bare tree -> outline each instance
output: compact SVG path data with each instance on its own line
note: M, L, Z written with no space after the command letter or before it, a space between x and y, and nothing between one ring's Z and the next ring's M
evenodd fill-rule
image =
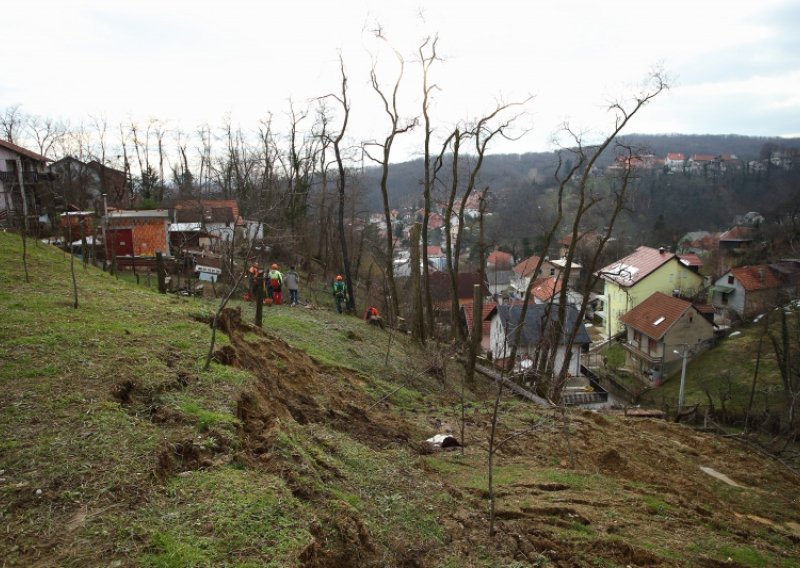
M348 250L344 219L347 173L344 164L344 158L342 154L342 143L349 120L350 106L347 94L347 76L345 72L343 59L340 52L339 59L341 78L341 92L327 95L322 98L332 98L341 105L343 114L341 127L337 133L328 137L333 149L338 171L337 189L338 193L338 229L344 274L347 287L347 304L350 311L355 310L355 293L352 279L350 258L348 254Z
M513 137L507 131L522 114L518 114L502 119L498 123L492 122L508 110L526 104L532 97L528 97L522 101L498 104L494 110L476 121L474 125L463 130L457 128L450 137L453 145L451 190L445 210L446 251L452 298L451 307L451 327L455 338L460 336L458 293L458 278L461 250L465 221L465 209L475 187L485 156L488 145L494 137L499 136L508 139L518 139L520 135ZM457 211L455 209L456 197L458 193L459 149L461 142L468 139L473 139L475 154L469 167L467 184L463 191ZM457 228L454 243L452 236L452 220L455 213ZM440 153L437 163L442 162Z
M544 249L548 249L558 228L563 220L565 200L569 192L578 202L571 225L572 242L565 258L565 266L561 276L563 284L557 303L551 303L545 312L540 342L535 348L534 365L540 380L546 386L546 394L551 400L558 401L565 383L568 377L573 346L589 300L589 292L599 280L596 264L606 243L611 236L615 222L625 206L633 171L629 169L625 171L615 190L604 191L595 183L594 167L601 154L613 144L620 133L637 113L668 87L664 75L658 71L651 75L645 88L628 103L616 101L610 105L610 110L615 113L615 125L611 132L597 145L584 146L580 135L566 127L565 131L570 137L573 144L567 151L572 159L571 166L561 169L565 161L561 157L555 178L559 181L558 191L557 214L545 238ZM575 256L583 219L590 210L610 201L606 230L588 267L582 287L583 299L574 316L574 325L567 327L570 308L566 284L569 280L572 262ZM511 363L513 366L520 343L532 288L536 284L533 277L526 289L519 322L514 334L511 349ZM560 368L556 369L556 351L561 347L566 351ZM537 275L545 255L541 255L533 274ZM630 155L633 150L628 147L621 147ZM557 312L553 318L552 309Z
M433 306L429 282L428 249L428 227L431 210L431 193L433 185L433 177L431 171L431 150L430 146L433 129L430 116L431 95L438 86L430 83L430 70L435 61L440 60L437 53L438 36L425 38L418 49L419 58L422 69L422 110L424 134L423 151L423 165L424 169L423 183L424 210L421 231L421 245L423 284L424 322L426 334L433 337L434 329Z
M25 121L25 114L22 112L20 104L16 104L4 109L0 116L0 136L9 142L16 144L23 130Z
M780 332L770 330L768 333L779 368L787 414L787 431L791 434L795 434L795 426L797 408L800 397L800 310L794 305L790 315L786 315L787 309L779 309L778 314L780 318Z
M371 143L379 147L381 151L381 157L375 158L366 150L366 155L381 166L381 175L380 186L383 203L386 228L386 256L385 273L389 291L392 322L401 317L398 294L394 273L394 233L389 198L388 182L389 172L389 163L393 144L396 136L407 132L416 126L416 119L407 120L401 126L397 98L404 72L404 60L402 56L397 50L393 50L399 65L399 70L390 94L386 94L380 85L377 74L375 61L373 61L370 73L372 88L380 98L390 126L389 130L382 143L375 142Z

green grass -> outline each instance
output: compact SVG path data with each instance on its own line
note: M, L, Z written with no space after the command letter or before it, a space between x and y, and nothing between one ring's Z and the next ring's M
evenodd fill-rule
M213 471L195 472L188 476L172 479L166 488L166 494L155 506L142 509L134 533L137 537L149 540L152 551L142 556L143 565L155 567L190 566L238 566L253 565L239 559L240 551L250 551L250 555L259 559L257 565L277 567L296 564L298 555L313 539L307 528L313 516L306 506L295 499L281 481L272 477L228 467L223 467ZM220 500L220 489L224 489L225 498Z
M750 324L739 328L740 334L720 340L717 345L693 358L687 366L685 385L685 403L688 407L696 403L708 404L707 390L711 396L716 407L721 408L720 398L726 397L726 407L737 412L745 412L749 400L756 363L759 339L763 331L763 324ZM780 410L783 406L780 394L780 375L770 341L765 336L763 345L754 405L755 411L760 412L767 406L772 410ZM644 395L643 400L657 404L666 401L672 406L676 406L680 382L680 371L670 377L658 388ZM777 331L777 319L771 325Z
M83 566L100 560L105 565L160 567L183 566L298 566L308 562L306 552L317 550L318 559L375 565L486 566L548 565L545 552L520 561L517 545L503 532L493 541L486 536L486 429L492 389L468 391L467 455L457 452L425 453L419 444L436 429L436 419L457 424L459 367L451 364L445 380L424 371L434 354L399 336L393 339L388 366L384 362L389 335L355 317L285 306L264 310L264 328L320 362L319 368L296 354L308 377L309 391L292 393L324 406L330 400L312 388L315 381L327 381L331 388L362 388L379 405L366 405L362 431L321 419L301 424L288 417L270 418L270 379L218 363L203 371L210 329L194 317L214 313L216 302L166 295L92 268L77 267L81 307L72 309L67 259L53 248L30 243L30 283L24 282L16 236L0 234L0 390L0 451L4 480L0 485L0 556L9 565ZM592 456L603 451L594 436L626 439L634 429L626 418L590 421L577 416L570 424L578 469L566 468L562 434L545 428L509 443L498 456L494 473L500 511L540 517L531 540L549 538L565 557L587 566L616 565L614 559L585 552L615 522L622 540L670 560L678 518L685 542L707 544L690 554L748 565L788 565L781 551L796 552L796 543L763 528L750 530L747 543L728 511L795 519L779 491L743 491L715 483L693 495L705 508L726 512L701 522L652 476L630 481L596 466ZM500 404L503 434L524 429L544 414L510 397ZM238 421L235 410L243 392L261 389L264 420ZM410 439L372 440L370 423L391 432L394 425ZM290 359L273 363L283 376L293 371ZM527 521L509 519L501 530L518 531ZM251 322L253 305L234 301ZM722 441L709 453L731 457ZM644 467L631 455L624 455L629 466ZM217 346L230 344L225 334L217 334ZM245 339L255 345L261 340L254 333Z

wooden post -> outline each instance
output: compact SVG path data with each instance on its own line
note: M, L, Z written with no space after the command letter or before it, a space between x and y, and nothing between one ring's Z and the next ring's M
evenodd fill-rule
M156 260L158 279L158 288L160 293L166 294L167 290L166 283L166 271L163 258L162 252L158 251L160 252L156 252Z
M263 312L264 290L264 273L260 270L255 278L256 284L256 289L255 300L256 304L255 323L259 328L263 327Z
M473 311L472 334L470 338L469 349L469 357L467 371L467 380L470 385L474 385L474 381L475 363L482 339L482 283L473 285Z

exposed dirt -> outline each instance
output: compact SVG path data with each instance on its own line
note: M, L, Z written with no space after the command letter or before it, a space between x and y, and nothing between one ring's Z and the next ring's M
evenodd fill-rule
M624 565L631 566L686 565L680 554L671 559L626 541L635 534L635 542L648 541L650 529L662 550L698 540L693 527L731 533L735 542L776 554L786 554L763 535L764 529L796 545L800 540L792 528L800 519L795 495L800 494L800 477L775 462L757 455L738 443L681 426L651 419L607 418L594 412L569 412L566 424L560 415L544 413L545 426L533 435L515 437L497 454L503 461L564 472L564 481L521 482L497 487L497 535L487 537L486 491L468 491L418 461L418 474L430 477L454 497L454 510L439 519L446 530L446 546L427 551L399 539L393 558L397 566L426 566L448 554L472 559L477 546L492 549L511 560L535 563L545 559L554 566ZM236 414L240 420L243 449L239 458L253 467L261 467L282 475L297 497L310 500L321 498L296 478L295 464L284 462L272 452L276 435L287 420L303 424L323 423L377 450L396 444L413 449L419 456L431 451L418 443L431 435L423 424L455 424L457 417L432 415L405 418L371 398L364 388L364 379L350 371L322 366L303 352L241 320L238 310L225 309L219 324L232 343L214 353L217 361L251 370L259 379L238 401ZM304 565L326 567L381 564L368 531L353 508L344 507L325 522L335 527L337 547L330 547L331 533L310 527L317 539L302 554ZM699 466L711 467L746 487L738 490L762 494L770 509L757 512L761 523L748 518L754 511L739 510L720 495L719 481L701 472ZM190 446L166 450L159 469L165 475L210 459ZM485 443L490 417L476 411L467 431L466 447L478 447ZM694 553L694 565L714 566L718 561L701 550ZM584 478L597 473L596 486L583 486L568 477L575 472ZM122 402L131 397L131 387L122 384L117 395ZM738 565L731 559L725 566ZM329 471L332 480L338 472Z

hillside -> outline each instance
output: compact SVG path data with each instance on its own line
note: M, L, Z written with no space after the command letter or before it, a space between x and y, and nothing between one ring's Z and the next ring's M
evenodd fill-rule
M497 438L506 441L496 456L497 535L488 536L487 443L495 390L486 382L466 390L465 450L432 451L423 440L448 429L459 431L461 375L459 366L445 353L419 349L406 340L327 309L276 307L265 311L265 329L251 327L252 307L235 301L225 315L211 370L202 371L214 305L198 299L162 295L76 264L81 306L73 310L67 256L50 246L28 243L30 283L25 282L19 238L0 232L0 495L0 556L5 566L311 566L477 566L797 566L800 555L800 478L791 470L735 441L670 423L580 411L552 412L503 396Z
M620 137L620 142L662 158L671 152L683 153L687 158L694 154L733 154L743 160L756 160L761 158L763 149L768 146L791 148L800 148L800 138L759 137L735 135L710 135L661 134L657 135L631 134ZM488 185L493 191L502 194L508 191L529 190L532 182L552 186L557 158L555 152L530 152L522 154L491 154L486 156L477 185L481 187ZM423 161L418 159L392 164L389 173L391 207L397 207L421 205L422 196ZM366 190L366 203L371 211L382 211L382 204L379 188L381 170L377 167L368 167L363 170L361 182ZM614 151L607 151L598 163L601 168L611 164L614 159ZM449 165L443 171L448 172Z

